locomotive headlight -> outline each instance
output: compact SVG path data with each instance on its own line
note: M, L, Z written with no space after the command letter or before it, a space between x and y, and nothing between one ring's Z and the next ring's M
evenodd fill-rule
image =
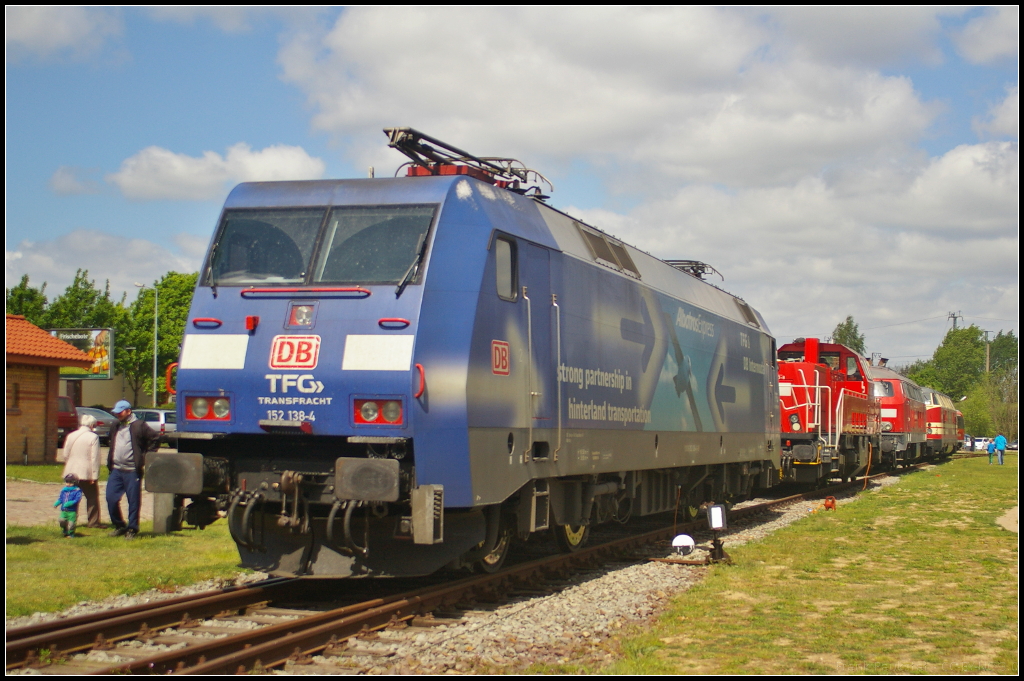
M381 412L385 421L389 423L395 423L401 421L402 413L401 403L393 400L385 403Z
M213 411L215 418L222 419L228 418L230 414L230 403L228 399L224 398L218 398L213 403Z
M379 412L379 408L376 402L368 401L363 403L360 409L360 415L365 422L372 422L376 420Z
M887 422L883 422L881 428L883 432L888 432L892 431L893 427L892 423Z
M801 431L801 426L799 416L796 414L792 414L789 416L790 426L792 431L797 432Z
M303 304L292 304L289 317L289 326L311 326L313 321L314 309L313 305Z
M209 402L204 398L196 398L191 401L191 412L196 418L203 419L209 414Z

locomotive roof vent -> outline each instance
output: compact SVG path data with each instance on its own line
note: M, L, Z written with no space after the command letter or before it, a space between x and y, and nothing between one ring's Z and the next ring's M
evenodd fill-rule
M717 274L724 282L724 276L712 266L704 262L693 260L665 260L666 263L679 270L687 273L699 279L704 280L708 274L712 273Z
M554 189L553 184L539 172L528 168L517 159L492 157L477 157L411 128L384 128L389 138L388 146L401 152L411 159L396 170L396 178L403 168L407 168L407 177L439 175L465 175L538 200L546 200ZM540 181L548 186L547 193L541 192Z

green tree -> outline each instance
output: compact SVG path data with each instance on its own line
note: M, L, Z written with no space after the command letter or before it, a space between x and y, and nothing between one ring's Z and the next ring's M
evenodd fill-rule
M158 287L158 328L157 385L158 393L164 393L164 377L167 365L177 361L179 355L192 296L199 273L184 274L175 272L168 272L154 285ZM128 308L127 314L131 321L128 332L124 336L124 362L120 369L139 402L140 393L152 395L153 349L154 283L140 290L137 298Z
M951 329L936 350L932 359L938 384L937 388L948 395L955 401L967 396L978 383L984 372L985 351L982 330L975 325L964 328Z
M942 391L936 370L932 360L918 360L908 366L898 371L906 376L911 380L920 385L936 389Z
M42 316L43 325L47 328L116 328L121 323L124 312L124 295L121 301L116 302L111 298L109 280L106 282L104 290L100 291L88 277L88 270L78 269L73 281L62 294L48 304Z
M852 316L847 316L847 318L836 326L832 334L832 342L844 345L861 355L865 355L865 336L859 332L859 328Z
M9 289L5 288L6 300L6 313L22 315L30 322L39 326L44 323L43 319L47 305L47 299L45 295L46 282L38 289L29 285L29 275L24 274L18 285Z
M989 352L989 362L991 371L995 373L1010 368L1016 368L1018 364L1019 352L1019 346L1017 338L1012 330L1005 334L1000 330L990 343Z
M965 400L956 404L957 409L963 414L965 423L965 433L980 437L991 437L995 435L995 426L990 411L990 395L985 386L977 385L970 393Z

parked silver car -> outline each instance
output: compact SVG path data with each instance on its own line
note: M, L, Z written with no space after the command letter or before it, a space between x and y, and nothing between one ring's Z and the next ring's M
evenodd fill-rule
M162 444L176 443L177 439L177 435L176 412L171 410L147 409L136 409L132 411L136 417L146 422L151 428L160 433Z
M98 408L82 407L78 407L77 410L79 416L86 414L93 416L97 422L94 432L99 436L100 443L106 447L109 443L109 437L111 429L117 424L118 419L108 412Z

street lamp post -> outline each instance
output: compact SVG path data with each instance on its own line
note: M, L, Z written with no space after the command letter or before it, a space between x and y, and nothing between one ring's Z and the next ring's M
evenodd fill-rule
M153 359L153 406L155 409L158 405L158 389L157 385L158 367L158 288L155 284L153 287L154 293L154 336ZM136 282L134 286L144 289L145 285Z

